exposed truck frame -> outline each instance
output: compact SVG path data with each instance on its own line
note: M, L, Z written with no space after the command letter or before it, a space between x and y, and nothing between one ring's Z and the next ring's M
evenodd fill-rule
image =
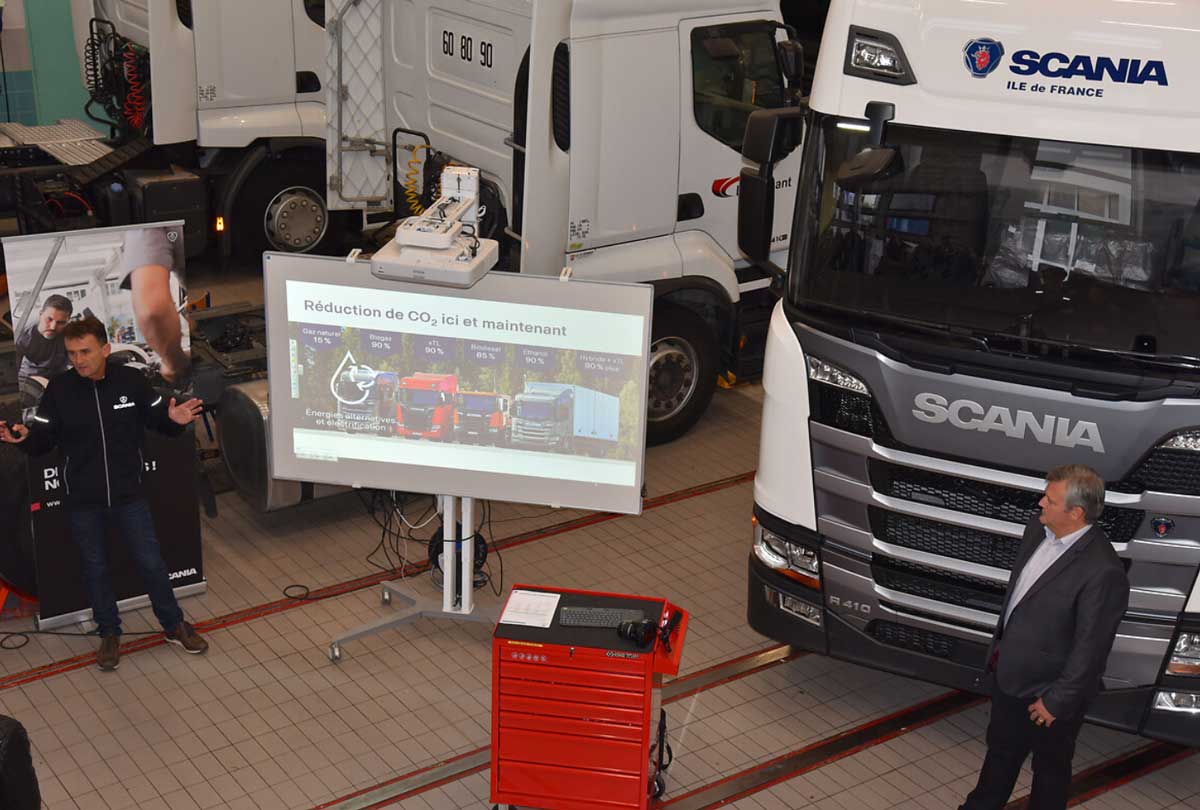
M1035 516L1047 469L1063 463L1088 463L1109 483L1101 525L1126 565L1132 590L1089 720L1191 747L1200 744L1200 348L1194 324L1200 305L1200 189L1190 32L1200 23L1195 6L1103 7L1068 1L1047 18L1027 2L975 5L946 2L874 3L838 0L831 6L810 100L795 109L753 115L745 139L738 241L748 256L771 273L769 222L783 155L802 140L791 250L768 338L760 462L755 482L754 543L748 566L748 619L752 627L771 638L877 668L975 690L1025 524ZM1102 32L1150 29L1155 38L1113 38Z

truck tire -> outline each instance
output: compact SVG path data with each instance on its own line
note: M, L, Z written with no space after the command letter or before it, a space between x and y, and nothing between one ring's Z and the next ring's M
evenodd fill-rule
M268 160L255 170L242 190L234 207L234 241L237 254L251 259L266 251L339 255L348 220L345 212L329 212L326 207L323 164L317 161L295 160Z
M661 302L656 304L650 350L649 371L647 442L651 446L670 442L686 433L700 418L707 408L715 389L718 372L718 348L715 335L701 316L681 306Z

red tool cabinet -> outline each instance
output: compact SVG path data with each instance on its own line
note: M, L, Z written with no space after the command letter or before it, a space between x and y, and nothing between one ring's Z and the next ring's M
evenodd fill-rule
M664 786L658 765L663 764L662 745L665 735L660 707L662 676L677 674L688 621L687 613L662 599L517 585L513 589L561 594L558 607L548 629L499 623L493 637L491 792L492 803L546 810L644 810ZM619 636L614 628L562 627L557 620L564 605L642 610L646 618L657 620L659 631L646 648ZM665 644L661 636L677 612L673 630Z

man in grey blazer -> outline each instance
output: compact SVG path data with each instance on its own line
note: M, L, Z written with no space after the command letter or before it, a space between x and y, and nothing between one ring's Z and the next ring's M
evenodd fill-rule
M1101 689L1101 677L1120 622L1128 605L1129 586L1123 565L1097 521L1104 509L1104 482L1091 468L1072 464L1050 470L1039 516L1027 525L989 652L985 677L992 687L992 708L987 733L987 753L976 785L959 810L999 810L1007 803L1025 758L1032 752L1033 783L1028 810L1063 810L1067 805L1075 743L1089 703Z

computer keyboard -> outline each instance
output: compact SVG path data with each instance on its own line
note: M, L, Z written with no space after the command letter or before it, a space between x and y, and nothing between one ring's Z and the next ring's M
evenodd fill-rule
M645 617L643 611L634 609L624 609L570 606L563 606L560 610L558 620L560 626L588 627L597 628L617 628L623 621L642 621Z

